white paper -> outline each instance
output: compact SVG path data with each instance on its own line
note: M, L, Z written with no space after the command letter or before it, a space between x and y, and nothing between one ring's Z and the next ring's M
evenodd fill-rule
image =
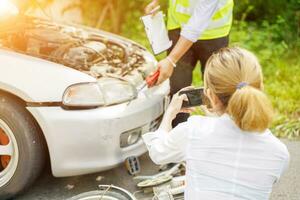
M155 55L163 52L170 48L172 45L172 41L169 40L168 34L164 20L164 15L162 11L161 11L152 16L153 15L148 15L141 17L141 19L145 27L146 34L151 45L153 52Z

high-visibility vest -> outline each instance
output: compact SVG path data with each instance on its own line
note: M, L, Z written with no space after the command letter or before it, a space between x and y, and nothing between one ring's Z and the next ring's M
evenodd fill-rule
M230 31L232 23L232 13L234 4L233 0L219 0L219 3L215 12L210 21L209 25L206 29L201 35L199 39L202 40L213 39L223 37L228 35ZM202 0L169 0L168 18L167 27L169 31L175 29L180 28L186 24L189 20L193 13L196 3Z

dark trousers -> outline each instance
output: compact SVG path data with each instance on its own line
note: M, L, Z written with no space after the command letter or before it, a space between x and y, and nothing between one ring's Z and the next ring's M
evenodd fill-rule
M171 96L176 93L181 89L185 87L190 86L192 82L192 77L193 71L198 61L200 61L201 66L202 78L204 73L206 63L208 59L213 53L221 48L228 46L229 41L229 37L228 36L209 40L199 40L192 45L192 46L179 61L171 77L170 78ZM170 49L168 53L170 52L178 40L180 36L180 29L169 30L169 38L173 41L173 45ZM174 127L178 124L182 122L186 121L189 115L184 113L179 113L175 119L173 120L172 125Z

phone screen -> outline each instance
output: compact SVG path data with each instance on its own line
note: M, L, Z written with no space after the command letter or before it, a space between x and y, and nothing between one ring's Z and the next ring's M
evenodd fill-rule
M203 96L204 96L203 92L203 88L197 88L195 89L188 90L182 91L179 94L179 95L184 94L186 94L188 99L188 101L184 101L182 107L186 108L191 107L199 106L203 104Z

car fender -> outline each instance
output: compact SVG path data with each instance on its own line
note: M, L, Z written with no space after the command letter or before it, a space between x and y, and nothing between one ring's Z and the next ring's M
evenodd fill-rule
M0 68L0 89L13 94L28 102L61 102L64 91L69 86L76 83L85 82L95 82L96 79L86 74L71 68L41 59L26 55L2 49L0 49L0 59L1 63Z

